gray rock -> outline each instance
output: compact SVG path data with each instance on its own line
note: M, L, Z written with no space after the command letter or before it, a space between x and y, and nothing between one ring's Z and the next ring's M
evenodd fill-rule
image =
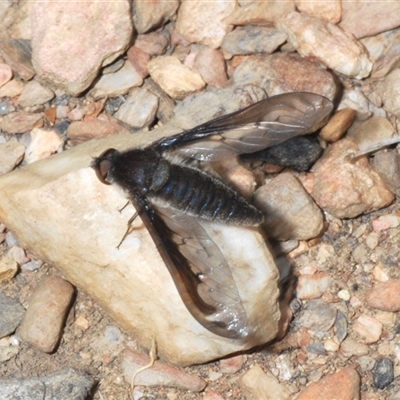
M374 374L373 378L374 386L378 389L384 389L393 381L394 377L394 368L393 361L388 358L382 358L377 361L376 366L374 370Z
M0 292L0 338L2 338L13 333L19 325L22 320L25 310L23 306L17 301L12 299L4 294L5 293Z
M39 377L19 379L4 378L0 380L0 398L3 400L64 400L68 399L83 400L87 398L94 384L94 380L88 375L71 368L66 368L50 375Z

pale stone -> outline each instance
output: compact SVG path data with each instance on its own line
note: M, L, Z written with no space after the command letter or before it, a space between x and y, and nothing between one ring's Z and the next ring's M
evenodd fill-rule
M9 141L5 143L0 143L0 174L4 174L13 170L22 160L24 156L25 152L25 146L20 143L16 141Z
M35 128L30 132L31 140L26 150L25 161L28 163L32 163L38 160L48 157L52 154L61 151L64 144L63 140L56 131L38 128Z
M38 82L33 80L26 84L21 94L18 99L18 105L22 107L27 107L39 105L43 104L49 101L54 97L54 93L49 89L45 87Z
M152 59L148 64L148 69L151 77L168 95L175 99L181 99L192 93L200 90L205 87L205 83L199 74L180 62L176 57L170 56L162 56Z
M295 0L296 7L299 11L304 12L313 16L334 24L338 23L341 19L342 8L341 1L342 0L319 1L299 0Z
M381 81L377 82L376 89L374 95L379 96L379 100L380 100L384 109L389 112L396 115L396 116L400 116L400 100L398 95L400 87L400 69L395 69ZM376 103L376 101L373 102Z
M143 78L128 60L121 69L116 72L104 75L100 78L91 91L90 94L96 99L104 97L115 97L119 95L127 93L131 88L139 86L143 83Z
M376 319L366 314L363 314L358 317L353 326L353 330L360 335L363 339L364 343L370 344L378 341L382 333L382 323Z
M344 135L353 123L356 117L356 113L353 109L349 108L343 108L335 113L330 119L326 125L321 129L319 136L324 140L331 142L337 141L339 139Z
M19 80L14 79L4 84L0 89L0 97L10 97L10 98L18 96L21 94L25 86L23 82Z
M13 73L11 68L8 64L2 63L0 63L0 87L4 86L4 85L12 79Z
M292 12L278 22L278 27L287 33L290 41L302 57L316 58L335 71L347 76L359 79L367 77L370 73L372 68L372 64L368 57L368 53L362 44L356 41L352 36L333 24L324 22L316 18L295 12Z
M0 282L7 282L11 280L16 274L18 271L18 265L16 261L15 261L10 257L6 255L0 259Z
M247 399L258 400L290 400L292 397L289 390L277 380L277 378L270 373L265 373L259 364L257 364L240 377L239 383Z
M300 299L313 299L321 297L324 292L329 289L332 281L331 277L327 273L322 272L312 275L304 274L299 277L297 286L296 291L296 296Z
M187 310L149 234L137 217L134 223L134 230L117 250L118 244L125 233L127 221L135 212L131 205L120 211L127 199L117 190L98 181L93 170L89 168L92 158L109 148L124 149L139 146L175 132L166 126L151 133L118 135L95 141L88 142L0 177L0 190L2 194L0 205L0 219L18 237L19 243L33 255L57 267L69 281L93 296L110 314L117 322L135 337L140 345L150 348L152 341L156 339L159 356L171 362L182 365L202 363L265 343L273 339L277 333L280 314L278 302L278 271L261 235L253 230L237 227L207 227L231 266L238 289L247 314L250 327L256 334L243 341L230 340L213 334L198 323Z
M125 51L130 43L132 28L131 12L129 1L105 2L98 0L93 0L79 3L79 8L75 2L66 2L58 0L47 3L45 8L42 1L34 1L31 14L32 22L32 61L39 77L63 89L68 93L75 95L81 93L93 82L102 66L109 64ZM62 38L62 40L54 40L54 38Z
M194 2L190 0L182 0L179 10L176 25L176 29L189 43L200 43L212 48L217 48L221 45L226 33L232 30L232 26L225 20L235 9L236 5L236 1L232 0L219 0L211 2Z

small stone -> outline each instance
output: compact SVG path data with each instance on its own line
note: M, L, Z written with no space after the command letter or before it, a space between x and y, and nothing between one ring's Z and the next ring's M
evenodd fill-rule
M156 360L153 366L140 372L135 376L135 374L139 369L149 364L150 358L128 349L126 349L121 352L122 358L122 366L124 375L127 382L131 382L134 375L135 378L135 385L150 386L166 386L179 388L196 392L202 391L206 386L206 382L197 376L187 374L177 368Z
M32 260L28 262L27 262L22 265L21 266L21 270L33 272L38 270L43 264L43 262L39 260Z
M333 352L337 352L339 349L339 343L332 339L327 339L324 343L324 348L326 351Z
M313 168L314 174L313 176L314 180L313 190L311 194L314 199L322 209L337 218L353 218L360 214L369 212L384 207L392 202L393 198L393 194L386 188L383 181L377 173L371 169L366 158L362 157L352 162L350 157L358 151L358 146L350 139L346 138L332 144L330 148L321 159L317 161Z
M28 146L26 150L25 161L29 164L34 162L48 157L52 154L61 151L65 142L63 140L56 131L46 129L36 128L31 131L31 141Z
M288 400L292 397L290 391L283 385L270 373L265 373L260 365L256 365L239 377L239 384L246 398L254 400Z
M21 325L17 332L19 337L24 341L30 344L40 350L49 353L54 351L60 339L65 319L70 306L74 290L72 285L68 282L58 277L52 276L45 276L39 283L29 301L29 305Z
M90 324L86 317L82 315L79 315L75 320L74 324L78 327L85 331L90 327Z
M318 63L310 59L302 58L299 54L278 53L268 55L256 55L246 58L235 70L231 79L235 85L242 85L249 84L256 85L263 88L271 96L283 93L297 91L302 91L316 93L320 94L332 99L336 96L337 88L335 81L332 75Z
M179 6L179 1L177 0L162 1L156 0L158 1L147 2L137 1L133 2L133 8L132 12L134 25L138 33L145 33L152 29L150 28L158 27L162 25L168 21L176 12Z
M180 62L176 57L170 56L161 56L153 59L149 62L148 67L150 75L155 82L171 97L174 99L181 99L185 97L189 94L200 90L205 87L205 83L199 74Z
M216 49L212 49L205 47L197 53L194 62L194 66L200 74L204 81L209 85L218 88L228 87L229 83L226 72L226 66L224 57L222 51Z
M316 58L335 71L341 74L358 79L366 78L372 70L372 64L368 57L368 53L362 44L356 41L352 35L344 31L334 24L328 23L306 14L301 14L297 12L291 12L279 21L278 27L288 35L290 41L301 56L306 57ZM338 54L342 55L339 57L335 56Z
M25 250L18 246L13 246L8 250L7 255L12 259L19 265L23 265L25 263L29 260L26 256L25 254Z
M11 280L17 274L18 270L18 263L15 261L10 257L6 255L0 259L0 282L7 282Z
M332 400L340 399L341 400L360 400L360 377L355 369L348 367L333 374L325 376L317 382L310 383L300 394L295 400L313 400L317 399Z
M143 79L137 71L130 61L127 61L121 69L114 73L106 74L101 77L90 92L91 95L96 99L104 97L115 97L128 92L131 88L139 86L143 84Z
M381 101L383 108L387 111L397 116L400 116L400 100L397 95L400 85L400 69L396 68L391 72L382 80L377 83L374 94L378 96Z
M299 276L297 285L296 290L296 294L297 298L302 299L315 299L321 297L329 288L331 284L332 280L329 274L322 272L311 275L309 274L304 274Z
M359 334L363 339L365 343L369 344L374 343L378 341L382 333L382 324L376 319L366 314L361 314L353 325L353 330Z
M43 125L43 121L42 116L38 113L30 113L22 111L16 111L18 112L11 113L5 116L0 122L0 129L10 134L14 134L23 133L30 131L36 127L40 127Z
M100 68L111 63L128 48L132 33L132 21L131 8L128 2L110 2L93 1L81 3L78 8L75 3L53 3L48 7L43 8L42 4L34 2L31 10L30 17L32 25L32 59L36 72L41 79L48 81L72 95L77 95L89 87L97 76ZM62 40L54 40L54 38L62 38ZM119 29L109 29L113 26Z
M355 356L359 357L368 354L369 350L369 346L365 343L361 343L353 338L347 337L341 344L340 349L341 353L346 357L349 358L353 356Z
M319 236L324 231L324 219L321 211L298 180L291 173L282 173L272 180L258 189L256 192L254 200L257 207L264 212L266 226L270 237L280 240L287 240L291 239L306 240Z
M24 89L18 99L17 104L22 107L31 107L44 104L54 98L54 93L49 88L45 87L35 80L26 83Z
M272 53L282 44L286 41L287 37L285 33L279 31L274 27L270 27L252 26L248 25L243 27L238 27L233 31L226 35L222 44L221 49L235 55L245 55L259 53Z
M72 122L69 126L67 132L68 136L74 145L96 138L101 138L114 135L118 133L129 133L129 130L120 124L115 120L108 121L104 120L96 119L90 119L92 120L80 121Z
M392 360L388 358L382 358L377 361L376 366L374 370L373 381L374 387L381 390L385 389L394 379L394 368Z
M338 111L332 116L327 124L321 129L320 136L323 140L330 142L334 142L341 138L347 131L353 123L356 117L356 113L353 109L349 108L345 108Z
M371 158L371 164L375 171L379 173L388 189L392 191L396 196L400 196L400 159L399 155L395 149L386 149L374 153L374 157Z
M201 398L204 400L225 400L225 398L219 393L215 391L208 391L206 392L205 392L203 397Z
M351 297L351 295L349 291L347 290L340 290L338 293L338 297L343 300L345 301L349 301Z
M340 344L346 337L348 333L348 324L346 316L340 311L337 311L337 314L336 319L334 325L334 329L336 336L337 340L338 340Z
M168 36L163 32L151 32L147 34L138 35L134 43L134 47L135 47L152 56L163 55L167 49L169 44L169 40Z
M147 65L151 58L149 54L143 51L135 46L131 46L127 53L128 60L130 61L134 68L142 79L144 79L149 75Z
M4 346L1 342L0 345L0 362L5 362L9 360L19 353L20 352L20 348L16 346L12 346L11 344L5 345ZM0 378L0 380L0 386L2 383ZM0 395L1 393L1 387L0 389Z
M24 156L25 152L25 146L20 143L16 141L9 141L5 143L0 143L0 175L7 173L13 170L22 160Z
M25 310L23 306L17 301L5 295L4 293L0 292L0 339L15 332L16 328L18 327L22 320Z
M90 394L91 390L95 383L94 379L87 374L78 371L72 368L66 368L49 375L29 378L4 378L0 379L0 398L5 399L30 399L34 400L39 399L53 400L58 399L85 399Z
M376 232L372 232L368 234L365 241L366 245L372 250L373 250L378 246L379 242L379 234Z
M335 0L327 2L311 2L307 0L295 0L295 3L298 10L333 24L337 24L341 20L342 12L342 6L340 0Z
M246 355L242 354L239 355L230 357L223 359L219 361L219 367L221 372L227 374L232 374L238 372L243 366L246 361Z
M13 74L12 70L10 66L4 63L0 63L0 87L4 86L4 85L12 79Z
M2 38L0 45L0 54L5 61L18 76L27 81L33 78L35 71L32 65L31 59L32 53L31 45L29 40L19 39L13 39Z
M13 98L20 95L22 93L24 86L25 86L23 82L19 80L13 79L0 88L0 98L6 97Z
M319 300L311 300L307 305L304 310L303 314L299 317L298 322L300 325L306 328L315 332L317 331L326 332L332 327L336 320L337 310L330 304L324 303Z
M366 294L366 301L369 307L380 310L385 311L396 312L400 311L400 280L394 279L390 279L389 281L376 283Z
M236 2L233 0L227 0L220 2L195 2L188 0L183 0L180 6L176 23L176 30L190 43L199 43L212 48L216 48L220 47L225 36L233 27L225 20L235 11Z
M140 88L134 88L127 97L124 103L115 114L115 117L135 129L147 129L154 121L158 106L158 97L146 89Z

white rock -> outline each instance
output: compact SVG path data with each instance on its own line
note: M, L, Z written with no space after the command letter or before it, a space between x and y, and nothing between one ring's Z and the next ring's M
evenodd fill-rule
M31 137L31 141L26 150L25 160L28 164L47 157L54 153L61 151L64 144L64 142L57 132L50 130L39 128L35 128L30 132Z
M361 79L367 77L370 73L372 68L372 64L368 57L368 53L362 44L356 41L354 37L342 30L337 26L307 15L295 12L291 12L279 21L278 25L288 36L290 41L299 53L304 57L312 57L318 59L331 69L344 75Z
M374 343L378 341L382 333L382 323L376 319L366 314L362 314L357 319L353 326L354 331L358 333L363 339L364 343L371 344L369 343Z
M137 219L134 232L127 237L118 250L116 246L126 231L126 222L134 213L132 205L119 212L126 203L126 198L112 187L100 183L89 166L93 157L111 147L119 149L143 145L150 140L148 133L132 135L119 135L85 143L62 153L0 177L0 189L2 196L0 207L0 219L18 238L21 246L38 258L55 265L69 281L94 297L122 327L134 335L139 344L149 348L155 337L159 356L173 363L183 365L201 363L265 343L273 339L277 333L280 314L278 303L278 271L261 235L252 230L236 227L217 228L218 237L214 237L231 266L250 324L258 333L248 341L239 342L214 335L198 323L187 310L149 234ZM165 126L150 135L153 140L169 132Z
M22 160L24 156L25 150L25 146L15 141L9 141L5 143L0 143L0 174L4 174L13 170L15 166L19 164Z

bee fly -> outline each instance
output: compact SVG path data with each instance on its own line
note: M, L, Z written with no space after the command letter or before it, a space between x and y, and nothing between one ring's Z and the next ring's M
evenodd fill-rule
M117 185L125 191L155 243L188 310L198 322L215 334L232 339L243 338L250 334L246 313L236 286L231 269L220 250L202 226L205 221L246 226L259 226L263 219L262 213L247 200L238 194L220 179L186 160L193 159L202 162L220 161L241 154L252 153L300 135L315 132L325 123L333 108L332 102L323 96L311 93L300 92L279 95L261 101L228 115L214 119L187 131L159 140L144 148L120 152L114 149L108 149L91 164L102 183Z

